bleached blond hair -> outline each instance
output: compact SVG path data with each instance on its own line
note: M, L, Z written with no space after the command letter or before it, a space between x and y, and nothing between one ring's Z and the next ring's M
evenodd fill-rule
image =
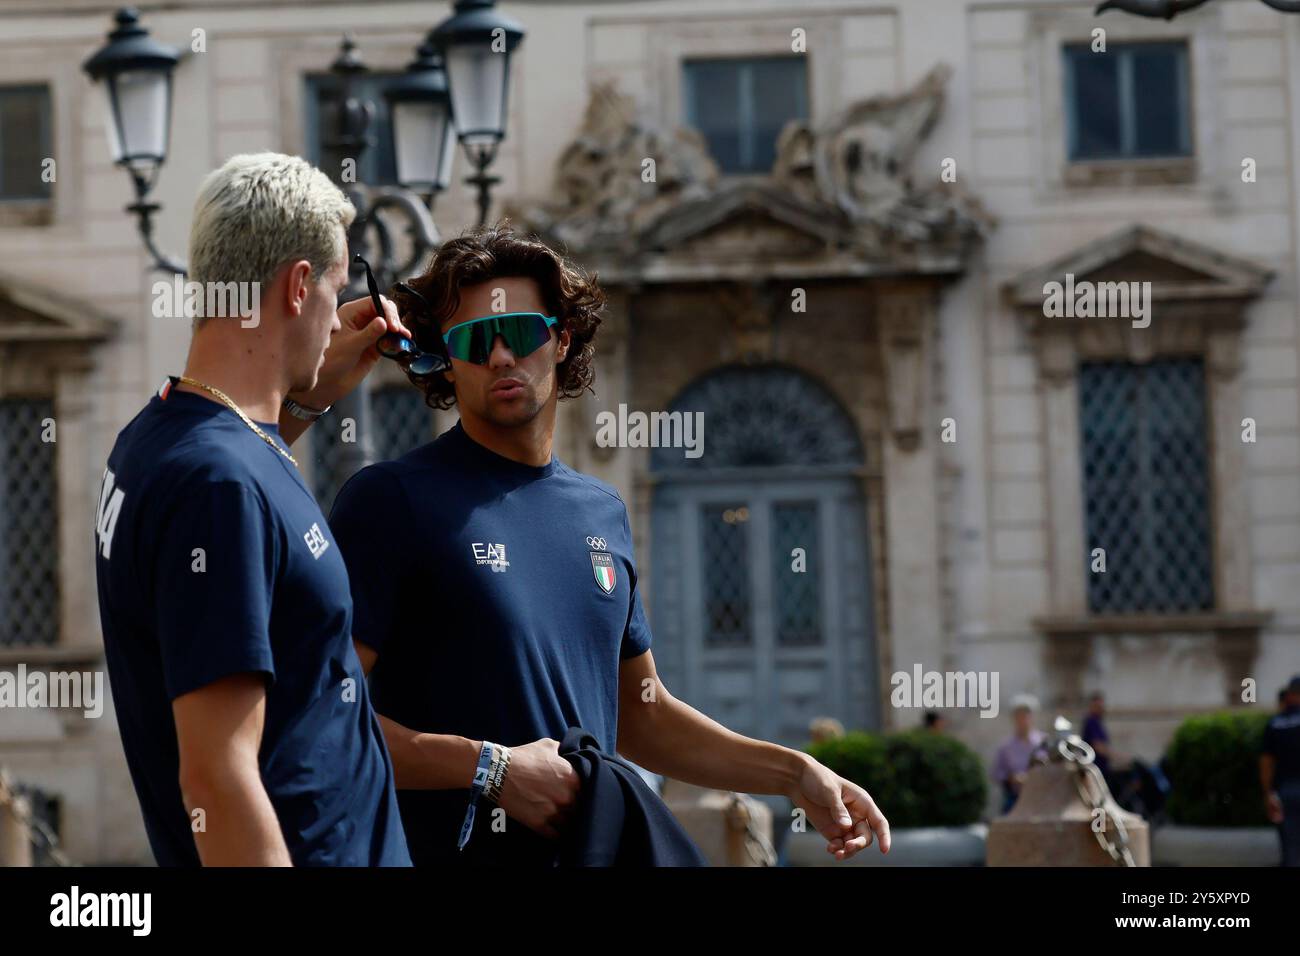
M189 246L189 280L200 283L257 282L264 291L284 263L301 259L309 261L314 282L346 251L345 232L357 215L354 206L328 176L300 157L270 152L236 155L206 177L200 188L193 212Z

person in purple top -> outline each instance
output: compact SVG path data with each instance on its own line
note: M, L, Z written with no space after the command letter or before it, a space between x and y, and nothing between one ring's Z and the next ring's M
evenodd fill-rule
M1104 725L1104 695L1100 692L1094 692L1089 698L1088 708L1081 731L1081 738L1094 750L1095 756L1094 762L1113 791L1114 787L1111 783L1111 752L1109 736Z
M1035 715L1038 709L1038 700L1031 695L1024 694L1012 699L1013 734L999 747L996 755L993 774L994 780L1002 787L1003 797L1002 813L1007 813L1012 809L1021 791L1034 754L1044 743L1045 735L1034 727Z

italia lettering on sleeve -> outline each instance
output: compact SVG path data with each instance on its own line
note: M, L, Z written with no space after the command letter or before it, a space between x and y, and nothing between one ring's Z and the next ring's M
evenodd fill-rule
M101 554L106 559L111 558L111 545L116 525L124 498L124 491L119 488L114 488L115 480L114 472L106 468L104 474L97 512L96 531Z

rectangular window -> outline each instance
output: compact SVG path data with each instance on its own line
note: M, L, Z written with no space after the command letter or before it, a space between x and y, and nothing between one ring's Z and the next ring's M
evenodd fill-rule
M50 400L4 399L0 401L0 646L52 645L56 642L59 629L58 532L56 514L57 488L55 442L44 440L47 420L54 420L53 404Z
M686 122L702 133L720 170L725 173L764 173L770 171L775 159L776 140L788 120L808 117L807 62L803 55L736 59L705 59L684 61L683 69Z
M1083 363L1079 383L1086 522L1089 608L1096 613L1174 613L1214 609L1212 533L1204 370L1200 359L1166 359L1139 365L1122 362Z
M356 180L369 185L397 185L389 109L382 91L400 74L382 73L366 73L353 78L353 95L363 103L368 100L374 104L375 112L367 132L370 141L357 157L355 150L348 152L330 147L330 143L337 136L340 78L332 74L310 75L306 77L306 98L305 137L308 159L336 179L343 158L357 158Z
M1111 44L1105 52L1093 52L1089 44L1068 44L1064 49L1065 110L1067 115L1068 155L1071 161L1182 157L1192 155L1187 45L1181 42Z
M46 199L51 196L51 183L44 181L45 160L52 157L51 128L51 98L48 86L42 85L0 87L0 201L13 200Z

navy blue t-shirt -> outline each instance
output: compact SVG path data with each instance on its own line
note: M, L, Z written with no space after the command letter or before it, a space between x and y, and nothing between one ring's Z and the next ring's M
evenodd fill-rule
M395 461L374 464L355 475L339 493L329 520L348 567L353 590L355 637L378 651L370 683L377 712L411 729L518 746L548 737L559 741L570 727L585 727L608 754L616 751L619 661L645 653L652 639L640 600L630 527L624 502L613 488L556 460L538 468L502 457L473 441L459 424L435 440ZM453 854L469 791L398 790L398 798L413 859L417 864Z
M1267 723L1263 737L1263 752L1272 755L1275 759L1274 783L1276 788L1300 786L1300 708L1291 707L1273 716Z
M296 468L222 404L165 386L118 436L105 473L95 528L98 594L108 668L122 741L152 849L160 866L198 865L200 861L179 785L179 757L171 701L226 676L251 672L265 674L267 686L265 720L259 758L261 776L295 865L406 865L410 862L396 804L392 766L351 639L352 610L346 569L318 506ZM259 425L283 447L276 425ZM209 834L221 824L207 818Z

